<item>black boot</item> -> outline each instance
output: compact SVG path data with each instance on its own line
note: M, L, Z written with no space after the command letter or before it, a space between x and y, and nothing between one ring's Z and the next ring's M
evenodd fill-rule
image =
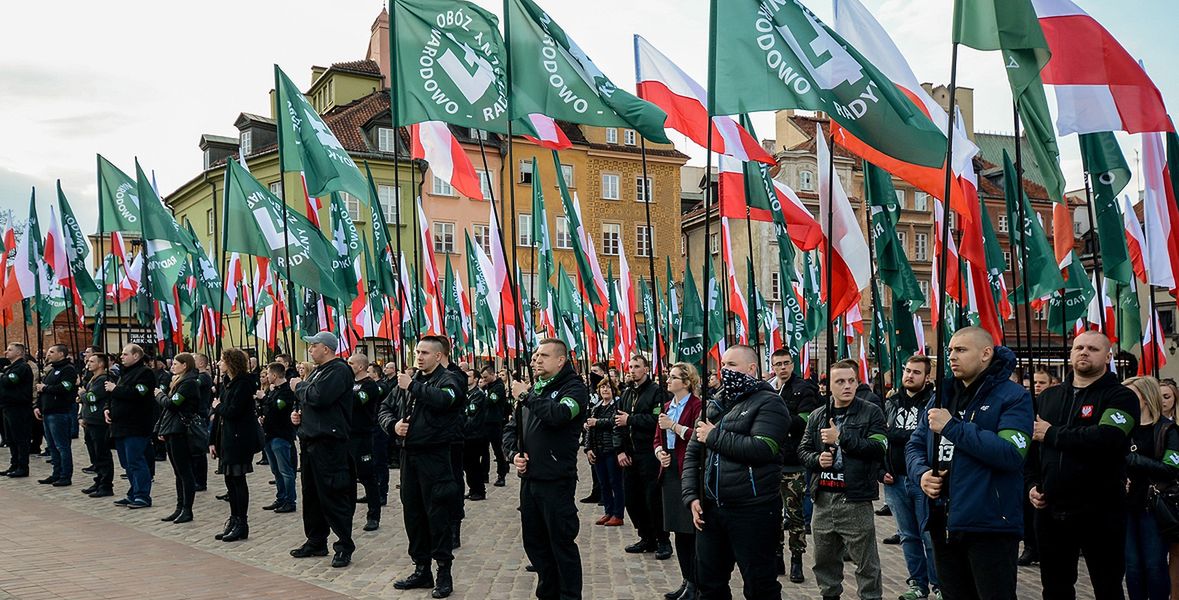
M680 587L676 590L666 593L663 595L666 600L678 600L683 594L687 587L688 583L686 579L681 582Z
M215 536L215 540L221 540L232 531L235 526L237 521L237 517L230 516L226 522L223 531Z
M439 561L435 587L432 591L431 597L437 599L449 597L453 591L453 585L451 573L451 562L447 561Z
M174 512L160 519L161 521L168 522L174 521L183 511L182 507L177 506Z
M684 592L676 600L698 600L698 591L696 585L691 582L687 582Z
M401 590L430 588L434 586L434 579L429 566L429 562L424 564L415 564L415 568L412 574L405 578L394 582L395 589Z
M180 513L172 522L176 524L181 524L191 522L193 519L193 514L191 508L183 508Z
M792 553L790 567L789 580L793 583L802 583L804 580L802 558L802 553Z
M238 517L235 527L220 540L226 542L231 542L248 539L249 533L248 521L246 517Z

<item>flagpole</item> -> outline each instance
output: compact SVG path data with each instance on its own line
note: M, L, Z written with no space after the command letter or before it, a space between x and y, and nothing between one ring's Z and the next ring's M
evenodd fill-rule
M1104 276L1101 259L1100 248L1100 242L1097 231L1095 208L1093 204L1093 195L1090 183L1090 172L1085 169L1084 180L1086 196L1086 202L1090 226L1091 252L1093 259L1094 273L1099 309L1099 324L1102 332L1109 336L1106 330L1104 286Z
M507 170L509 183L508 187L510 208L514 220L516 217L514 166L514 150L512 121L514 117L514 104L512 100L512 90L513 74L510 43L505 43L506 64L505 69L507 112L507 129L506 136L508 163ZM521 357L521 350L529 353L529 347L523 338L523 327L518 284L515 280L512 269L507 269L508 282L515 306L517 338L516 343L517 351L516 368L519 372L519 363L523 360L529 379L533 376L531 362ZM504 18L504 40L510 40L510 21L509 0L503 0ZM512 242L512 264L518 264L515 240ZM557 164L557 176L560 177L560 164L558 159ZM501 229L505 219L501 217ZM511 231L515 232L516 228L514 223ZM501 233L501 247L503 244L503 237Z
M225 248L224 240L220 237L226 232L226 227L222 226L218 217L217 206L217 194L215 181L209 181L212 188L211 199L214 231L212 237L214 248L214 254L217 258L217 263L220 267L222 288L218 300L218 316L215 329L212 333L215 340L215 352L218 360L222 352L224 333L226 290L229 278L227 271ZM228 178L229 168L226 164L226 175ZM221 218L224 218L224 202ZM291 354L293 360L295 356L293 350ZM224 189L228 193L228 184Z
M826 282L828 315L827 324L827 373L829 382L830 368L837 360L836 356L834 322L839 315L831 314L831 310L833 298L832 282L833 228L834 148L833 143L829 145L828 155L827 198L827 217L825 241L826 254L823 266L824 272L824 278ZM818 135L823 135L821 128ZM821 164L817 168L824 168ZM827 414L831 413L830 407Z
M1020 120L1019 116L1018 103L1013 101L1013 111L1016 181L1014 187L1017 194L1019 227L1020 251L1021 263L1020 270L1023 290L1025 323L1028 336L1028 343L1025 354L1026 358L1025 370L1029 375L1034 369L1034 355L1032 345L1033 318L1030 303L1030 294L1027 270L1028 260L1024 224L1027 218L1022 182L1023 178ZM1064 319L1064 297L1062 292L1061 296L1062 322ZM1033 386L1030 392L1033 402L1035 402L1036 394ZM1018 318L1019 307L1017 303L1016 309Z
M644 316L647 318L653 318L654 327L651 342L655 378L662 384L666 383L661 373L663 369L658 340L660 333L659 327L660 323L655 278L655 267L654 260L655 248L650 206L653 200L651 196L653 186L649 185L646 143L646 138L640 135L641 164L642 168L642 185L644 201L646 235L647 241L647 258L650 281L650 293L654 303L653 315Z
M714 190L712 183L712 153L713 129L711 125L715 110L716 52L717 36L716 26L717 20L717 0L709 0L709 41L707 61L707 121L709 125L706 136L706 155L704 216L703 271L706 275L702 284L704 293L700 295L703 299L702 346L700 375L702 379L702 400L706 406L709 401L710 392L708 382L708 356L711 351L709 340L710 311L709 307L710 293L707 277L710 256L711 212ZM703 498L703 464L700 477L701 481L700 497ZM719 186L719 169L717 174Z
M1158 361L1161 351L1160 345L1161 341L1156 338L1155 321L1157 314L1156 300L1154 290L1154 285L1150 283L1153 272L1153 266L1147 251L1149 247L1149 227L1142 227L1143 234L1144 260L1146 275L1146 284L1149 307L1147 328L1153 341L1151 373L1157 380L1158 376ZM1143 342L1142 347L1142 360L1146 359L1146 348ZM1133 210L1132 206L1128 206L1131 210Z
M936 339L937 352L936 361L939 376L934 380L938 383L948 375L948 362L945 358L947 339L945 332L946 306L947 302L946 293L950 232L949 221L950 201L952 196L953 170L953 148L956 114L957 73L959 44L955 41L952 45L951 72L948 107L948 122L946 132L947 142L944 185L943 210L940 238L941 246L937 266L939 275L937 295L939 300ZM935 395L935 406L942 407L942 393ZM938 456L935 451L933 468L936 472L939 468ZM939 436L935 434L934 447L939 443Z
M874 343L878 367L882 367L883 350L881 346L881 336L875 333L884 333L882 301L877 283L876 258L874 235L868 235L871 272L871 300L873 308L873 321L872 336ZM879 397L884 398L883 368L878 368L880 375L876 392ZM871 373L870 369L865 366L865 372Z
M105 219L103 207L104 203L100 201L98 215L98 232L100 262L102 273L102 281L100 281L101 297L99 312L96 316L95 327L95 338L101 339L101 348L105 350L107 346L106 334L107 328L106 311L107 293L105 280L107 276L105 265L105 247L103 235ZM100 198L102 194L101 163L99 158L96 154L96 169L97 187ZM117 298L118 282L116 277L114 290ZM7 347L7 327L5 327L5 347ZM101 337L97 336L99 330L103 331ZM112 240L112 252L113 250L113 238Z
M495 335L498 339L499 345L504 351L505 362L507 358L507 348L506 333L502 327L495 327ZM476 136L479 144L481 158L484 169L484 171L490 173L484 141L481 134ZM489 200L493 214L496 210L495 193L493 187L495 186L489 186ZM504 237L502 224L503 218L502 211L499 221L496 225L500 235L501 245ZM504 313L501 299L498 318L501 325L504 323ZM508 173L508 186L514 186L515 182L510 178L512 174ZM489 356L494 358L494 353L490 351L489 345ZM494 278L494 273L484 275ZM474 305L472 312L476 312ZM507 144L511 145L510 138ZM501 182L504 178L501 173ZM489 294L490 292L490 280L489 283Z

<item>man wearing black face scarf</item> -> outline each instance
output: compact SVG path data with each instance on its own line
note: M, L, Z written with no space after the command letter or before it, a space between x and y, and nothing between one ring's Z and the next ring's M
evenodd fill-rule
M697 530L698 588L702 598L730 598L728 585L734 564L740 569L746 598L777 598L782 593L774 562L766 559L776 551L778 536L766 534L781 528L782 504L779 486L781 449L788 440L790 418L785 405L769 384L757 378L758 353L748 346L734 344L723 355L721 378L722 392L719 401L710 401L686 451L682 480L682 500L689 507Z

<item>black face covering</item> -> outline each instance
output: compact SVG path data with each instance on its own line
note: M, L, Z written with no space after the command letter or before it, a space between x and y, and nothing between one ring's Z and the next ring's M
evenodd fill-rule
M750 375L725 368L721 370L721 385L726 399L732 400L740 397L755 386L759 384L760 380Z

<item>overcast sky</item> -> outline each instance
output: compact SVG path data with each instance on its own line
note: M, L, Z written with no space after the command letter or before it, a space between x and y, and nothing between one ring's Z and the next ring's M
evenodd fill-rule
M4 31L0 38L0 130L5 131L0 149L0 210L12 208L24 219L31 186L37 186L39 211L44 219L54 195L53 181L59 177L86 233L94 232L97 224L95 154L100 153L131 174L136 155L146 169L155 171L162 193L169 193L198 173L202 159L197 144L202 133L237 136L232 122L241 111L268 114L268 92L273 86L272 64L278 63L304 90L310 85L310 66L364 58L373 21L383 6L379 0L329 2L305 0L166 2L139 0L100 3L68 1L62 2L26 2L7 5ZM707 0L538 0L616 83L633 91L632 33L640 33L704 85L706 78ZM1107 27L1135 57L1143 59L1167 101L1179 103L1179 74L1166 66L1179 56L1173 0L1076 0ZM894 38L922 81L946 83L949 76L951 0L863 0ZM962 51L958 84L976 89L976 131L1011 132L1010 92L997 54ZM1061 139L1062 165L1070 189L1082 185L1076 135ZM828 23L832 12L830 0L803 0ZM672 133L673 140L700 165L704 156L682 136ZM773 137L771 115L754 118L760 137ZM1137 137L1121 136L1128 161L1134 166ZM500 2L480 0L476 3L502 14Z

